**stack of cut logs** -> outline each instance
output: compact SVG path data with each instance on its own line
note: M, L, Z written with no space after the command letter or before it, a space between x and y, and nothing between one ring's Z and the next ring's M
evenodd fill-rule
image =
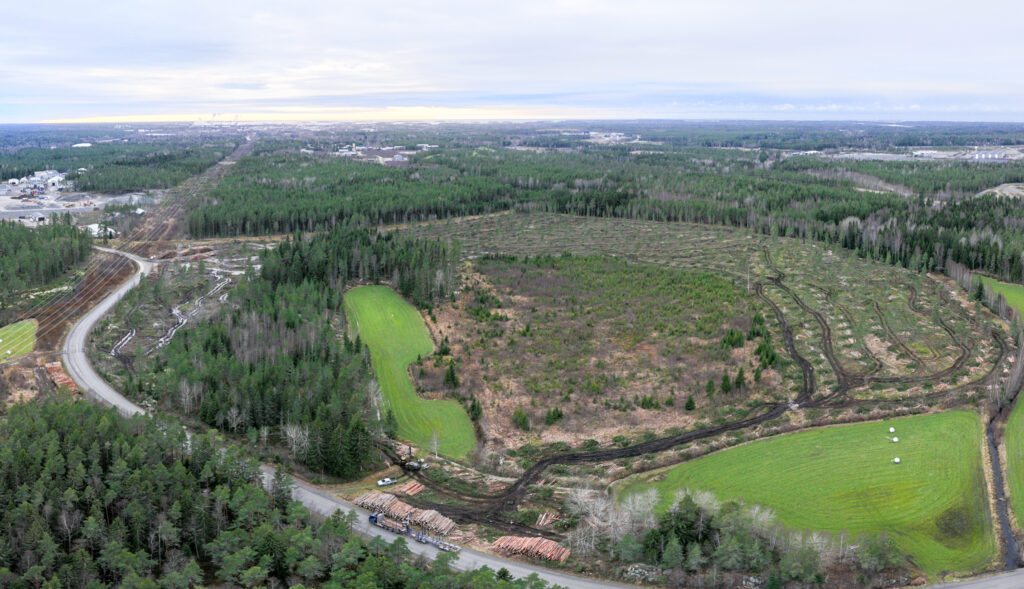
M79 392L74 382L65 372L61 363L59 362L52 362L44 365L51 378L57 387L66 387L70 392L74 393Z
M425 485L413 480L399 487L394 490L395 493L407 495L411 496L416 494L425 489Z
M381 513L391 518L401 521L408 517L409 522L431 532L443 535L447 535L456 529L456 523L434 510L420 510L397 499L394 495L387 493L370 492L362 495L355 500L355 504L368 510Z
M503 536L499 538L492 544L492 548L512 554L523 555L528 557L556 561L564 563L570 555L570 551L552 540L536 537Z

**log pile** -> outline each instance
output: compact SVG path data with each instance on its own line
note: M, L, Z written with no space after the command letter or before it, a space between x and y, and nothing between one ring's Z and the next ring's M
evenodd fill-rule
M536 537L503 536L499 538L492 544L492 548L512 554L564 563L570 555L570 551L552 540Z
M398 494L402 494L411 496L416 494L425 489L425 485L413 480L395 489L394 492Z
M58 388L65 387L72 393L77 393L78 391L77 387L74 382L65 372L61 363L59 362L52 362L44 365L54 383Z
M388 493L371 492L367 492L355 499L354 503L359 506L374 512L382 512L386 513L389 506L397 500L397 497Z
M388 493L368 492L355 499L355 504L368 510L381 513L388 517L401 521L407 519L410 523L436 534L447 535L456 529L455 522L434 510L421 510L399 500L393 495Z

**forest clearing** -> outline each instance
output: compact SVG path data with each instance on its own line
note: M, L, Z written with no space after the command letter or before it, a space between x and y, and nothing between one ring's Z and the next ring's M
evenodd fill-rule
M393 411L398 423L398 436L433 452L433 439L437 438L437 453L460 459L470 452L475 444L475 434L468 416L460 404L452 400L426 400L417 395L408 374L408 366L419 358L427 357L434 351L434 347L421 317L415 308L386 286L362 286L351 290L344 296L351 330L360 337L370 350L374 370L387 407Z
M822 530L834 534L845 533L851 543L864 533L890 533L899 547L928 575L973 571L987 566L997 555L981 463L982 425L977 416L964 410L931 415L817 429L766 439L726 450L671 468L638 476L621 490L621 498L654 487L660 499L659 510L668 509L680 489L711 491L720 500L740 500L776 511L779 521L796 530Z

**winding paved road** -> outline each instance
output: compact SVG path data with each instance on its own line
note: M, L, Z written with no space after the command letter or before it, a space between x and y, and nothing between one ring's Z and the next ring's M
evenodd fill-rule
M67 372L82 392L106 405L116 407L122 415L130 416L146 412L112 388L91 366L86 352L89 335L94 326L129 291L140 282L141 276L152 271L153 265L150 261L127 253L105 248L97 248L104 252L122 255L136 263L138 270L132 277L104 299L73 326L65 341L62 352ZM505 568L515 577L526 577L533 574L550 583L578 589L603 589L633 587L612 582L585 578L533 566L464 548L451 566L459 570L469 570L486 566L494 570ZM368 524L368 512L319 490L305 482L296 480L292 496L313 512L327 517L337 511L357 513L355 531L365 537L377 536L390 542L399 536ZM408 546L412 552L432 559L438 555L439 549L410 540ZM264 474L263 485L269 489L275 470L265 465L260 467Z

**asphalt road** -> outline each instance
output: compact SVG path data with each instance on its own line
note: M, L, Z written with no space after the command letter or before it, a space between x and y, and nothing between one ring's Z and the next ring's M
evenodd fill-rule
M138 284L143 274L148 274L154 265L146 259L107 248L97 248L103 251L122 255L137 263L138 270L132 277L92 309L73 326L64 343L63 354L66 371L82 392L106 405L116 407L122 415L129 416L146 412L123 396L97 374L89 362L86 351L89 334L98 321L132 288ZM505 568L515 577L526 577L533 574L550 583L578 589L602 589L634 587L611 582L584 578L529 565L464 548L451 566L459 570L469 570L486 566L494 570ZM389 542L400 536L368 524L368 512L322 491L307 483L296 480L292 496L314 513L327 516L337 511L357 513L355 531L364 537L379 536ZM432 546L420 544L406 537L411 552L433 559L440 551ZM275 472L273 468L265 465L260 467L264 474L264 486L268 488Z
M979 578L940 584L930 586L936 589L949 589L953 588L964 589L1021 589L1024 585L1024 569L1020 569L1013 571Z

